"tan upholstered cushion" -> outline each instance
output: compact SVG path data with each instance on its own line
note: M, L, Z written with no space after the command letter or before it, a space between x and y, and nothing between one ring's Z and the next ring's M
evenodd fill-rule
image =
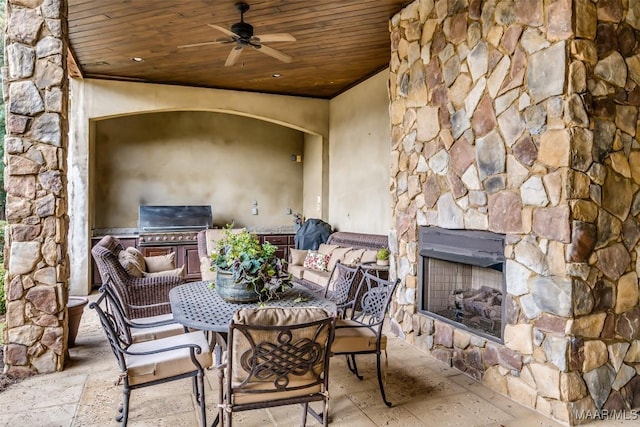
M260 326L279 326L301 324L328 318L330 315L325 309L316 307L292 308L268 307L239 309L234 316L233 323ZM238 330L234 330L232 341L232 362L233 370L231 379L234 385L238 385L244 381L248 373L242 368L240 360L251 347L246 337ZM324 329L316 338L317 326L298 329L291 329L291 344L305 338L321 343L326 341L329 330ZM265 330L253 329L248 332L250 333L254 343L268 342L277 343L279 330ZM301 375L289 375L289 381L312 382L315 377L310 371ZM250 381L254 383L266 383L263 385L256 385L256 387L272 387L275 377L270 377L260 381ZM321 372L324 367L320 364L313 368L315 372Z
M327 271L305 270L303 277L304 279L314 283L321 286L326 287L328 283L329 279L331 273Z
M234 393L234 404L242 404L266 401L271 401L279 399L283 399L301 396L306 396L314 393L318 393L322 391L322 384L316 384L316 385L296 390L283 391L265 394L259 393ZM275 388L272 382L266 383L253 383L245 389L254 390L272 390ZM309 381L290 381L288 387L304 386Z
M340 246L338 245L332 245L323 243L319 245L318 252L322 254L329 255L331 255L332 252Z
M163 338L185 333L183 325L176 323L169 323L171 324L149 327L131 327L130 329L132 337L134 343ZM172 314L165 314L151 317L138 318L133 321L136 324L150 324L163 321L172 320L173 318Z
M376 256L378 251L374 250L370 250L368 249L364 251L360 260L361 263L371 263L376 262L377 258Z
M361 258L365 250L363 249L353 249L351 250L345 254L343 263L350 266L353 266L361 262Z
M336 323L335 335L331 349L332 353L347 353L351 352L376 351L376 335L371 329L364 327L357 327L360 323L349 320L338 319ZM381 350L386 349L387 337L383 334L381 337Z
M185 267L183 264L183 266L169 270L165 270L156 272L143 272L143 276L146 277L160 277L169 276L176 277L185 278Z
M141 252L137 249L133 247L128 247L123 250L119 252L118 257L120 263L128 273L132 276L137 277L141 277L146 270L145 260Z
M200 258L200 265L201 277L203 281L214 281L216 277L216 273L213 271L211 271L211 258L204 256Z
M288 267L288 273L289 273L294 277L298 279L302 279L303 277L304 272L307 271L302 265L295 265L289 264Z
M165 255L154 256L148 257L143 257L146 265L146 270L148 273L152 273L164 271L171 270L175 269L175 254L176 253L172 252Z
M328 264L327 266L327 270L330 271L334 268L335 265L338 261L343 262L345 254L346 254L351 251L352 247L340 247L333 250Z
M306 257L306 256L309 251L307 250L290 249L291 259L289 266L290 265L297 265L302 266Z
M196 368L190 358L190 350L186 348L145 355L125 355L130 385L137 385L194 371ZM178 335L144 342L135 343L130 346L128 352L139 352L154 351L159 349L182 345L189 343L198 345L202 350L201 354L196 354L196 358L203 368L211 367L212 363L212 357L205 334L201 331Z

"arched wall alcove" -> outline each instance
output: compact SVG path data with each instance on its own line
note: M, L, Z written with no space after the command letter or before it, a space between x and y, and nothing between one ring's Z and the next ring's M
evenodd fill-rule
M90 242L95 228L135 228L138 204L213 204L215 223L236 219L241 225L264 226L293 220L285 215L285 208L303 212L305 216L326 217L328 206L317 204L317 200L327 200L329 101L285 96L171 86L91 80L72 80L71 87L69 163L69 194L70 212L79 212L85 215L70 215L70 253L87 255L72 263L70 291L73 295L90 293ZM258 210L266 215L251 216L251 202L258 199ZM304 162L291 161L292 155L300 155Z

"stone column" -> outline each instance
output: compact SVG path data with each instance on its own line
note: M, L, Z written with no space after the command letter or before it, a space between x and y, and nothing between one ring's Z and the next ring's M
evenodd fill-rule
M7 330L5 336L5 371L17 373L47 373L63 369L67 345L68 322L67 309L69 267L67 247L67 186L66 182L68 85L66 61L67 53L66 0L8 0L6 5L5 62L3 69L4 94L7 121L5 141L5 183L7 195L6 215L8 224L5 247L7 274L5 281L7 304Z
M591 420L603 411L622 414L640 406L640 126L640 2L575 0L471 0L416 0L391 19L390 112L392 127L392 196L394 229L390 243L402 282L392 308L396 329L403 337L495 390L550 417L572 425ZM489 231L505 235L506 318L502 342L495 342L417 312L416 287L419 283L415 244L420 226Z

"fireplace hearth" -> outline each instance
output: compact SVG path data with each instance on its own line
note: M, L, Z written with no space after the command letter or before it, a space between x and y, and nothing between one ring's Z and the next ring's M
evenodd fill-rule
M435 227L422 227L420 231L419 248L420 259L418 275L420 279L420 312L494 340L502 340L504 310L503 299L505 291L504 266L504 236L495 233L461 230L451 230Z

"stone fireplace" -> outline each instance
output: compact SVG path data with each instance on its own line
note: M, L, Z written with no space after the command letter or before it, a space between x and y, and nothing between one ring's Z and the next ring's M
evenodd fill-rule
M450 230L434 227L420 227L419 233L418 294L418 311L453 325L501 343L505 312L503 302L505 292L504 267L504 237L498 234L480 231Z
M640 405L640 291L637 278L640 267L640 143L638 139L638 109L640 105L640 3L617 0L502 1L416 0L391 19L390 116L392 125L391 182L393 228L390 238L395 274L403 281L391 309L395 329L408 341L518 402L569 425L589 421L608 410L632 416ZM501 338L453 321L437 311L456 308L456 294L445 296L445 308L426 310L422 284L424 269L442 269L440 262L427 263L420 240L422 229L431 228L497 233L505 238L502 249L504 281L501 305ZM444 264L447 274L473 277L473 271ZM478 324L489 324L497 315L488 313Z

